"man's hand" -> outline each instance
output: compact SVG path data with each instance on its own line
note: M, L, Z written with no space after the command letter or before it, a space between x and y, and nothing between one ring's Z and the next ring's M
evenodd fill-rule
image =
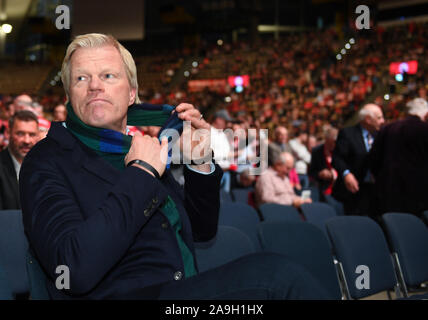
M125 158L125 167L130 161L138 159L145 161L158 171L158 172L161 177L164 172L166 167L168 151L168 141L167 137L162 138L162 143L160 143L157 137L144 136L138 131L136 131L132 139L131 147L128 153ZM150 171L141 166L137 164L133 164L133 166L136 166L146 171L150 174L154 176Z
M307 203L312 203L312 200L310 198L306 199L304 199L300 197L296 197L294 200L292 205L297 208L299 208L302 204Z
M353 174L351 172L344 177L345 188L346 186L347 190L351 192L351 193L355 193L359 191L359 185L357 180Z
M324 169L319 172L319 178L326 181L330 181L334 179L333 174L331 170L327 169Z
M210 155L203 151L211 152L210 145L211 147L211 126L201 117L201 113L192 104L182 103L176 107L175 111L178 112L178 117L184 121L190 121L191 124L190 129L190 133L188 127L184 126L183 134L180 139L180 147L183 153L184 158L196 161ZM202 164L200 165L195 165L195 168L201 171L210 172L210 164ZM191 139L191 143L190 148L184 148L184 143L183 138L184 137ZM195 133L194 132L199 129L196 135ZM195 141L192 140L194 136Z

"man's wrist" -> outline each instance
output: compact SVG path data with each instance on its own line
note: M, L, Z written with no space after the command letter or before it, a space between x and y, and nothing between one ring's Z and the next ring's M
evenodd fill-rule
M153 173L142 166L138 164L135 163L130 166L136 167L143 170L148 173L155 178L156 178L154 174Z

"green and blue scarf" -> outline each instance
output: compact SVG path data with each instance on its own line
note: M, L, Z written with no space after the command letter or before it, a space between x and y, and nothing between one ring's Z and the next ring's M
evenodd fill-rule
M121 171L125 169L124 159L131 146L132 137L117 131L113 130L93 127L83 123L75 113L70 103L67 103L67 113L66 125L69 130L83 143L116 168ZM180 135L183 129L183 121L178 118L178 113L173 111L174 107L166 104L162 105L155 105L145 103L141 104L134 104L128 108L127 117L127 125L136 126L161 126L158 138L162 136L162 132L167 129L176 129ZM180 216L175 203L169 195L160 210L164 213L175 232L176 239L177 239L184 265L184 271L186 278L197 274L192 253L183 240L180 234L182 228ZM169 143L173 143L170 138Z

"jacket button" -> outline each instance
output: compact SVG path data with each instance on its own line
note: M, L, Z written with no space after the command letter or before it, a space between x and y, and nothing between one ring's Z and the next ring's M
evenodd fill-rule
M155 204L159 203L158 202L158 198L156 197L152 199L152 203Z
M181 280L183 275L181 271L178 271L174 273L174 280L179 281L177 280Z
M150 216L150 210L149 209L145 209L144 212L144 214L146 217Z
M167 229L168 228L168 224L169 223L165 222L161 224L161 226L163 229Z

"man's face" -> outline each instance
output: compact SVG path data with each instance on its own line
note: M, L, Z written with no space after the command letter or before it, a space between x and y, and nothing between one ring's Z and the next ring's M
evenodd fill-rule
M294 165L294 161L291 159L285 159L287 160L283 163L278 163L274 165L274 169L281 177L285 177L288 176L289 172L293 169Z
M17 97L16 97L13 104L14 106L14 112L16 112L24 110L28 110L33 111L32 104L32 100L30 96L26 95L21 95Z
M12 128L9 129L9 148L12 153L18 161L22 161L22 160L31 149L38 141L39 132L38 129L38 123L34 121L24 121L16 119Z
M276 139L278 143L287 143L288 139L288 131L284 128L278 128L276 132Z
M71 66L70 78L70 98L74 112L85 124L96 127L110 129L125 133L128 106L134 103L136 94L136 90L130 87L126 74L125 67L119 52L114 46L104 46L97 48L79 48L73 54L70 62Z
M66 107L63 105L57 105L59 106L55 107L53 117L54 115L54 121L64 121L66 120L67 112Z
M225 119L224 119L220 117L216 117L214 121L212 125L213 125L213 127L217 129L222 129L223 131L226 127L226 123Z
M372 116L370 116L370 115L366 117L366 122L370 129L370 131L379 131L385 121L384 119L382 110L379 108L373 108L372 112Z

